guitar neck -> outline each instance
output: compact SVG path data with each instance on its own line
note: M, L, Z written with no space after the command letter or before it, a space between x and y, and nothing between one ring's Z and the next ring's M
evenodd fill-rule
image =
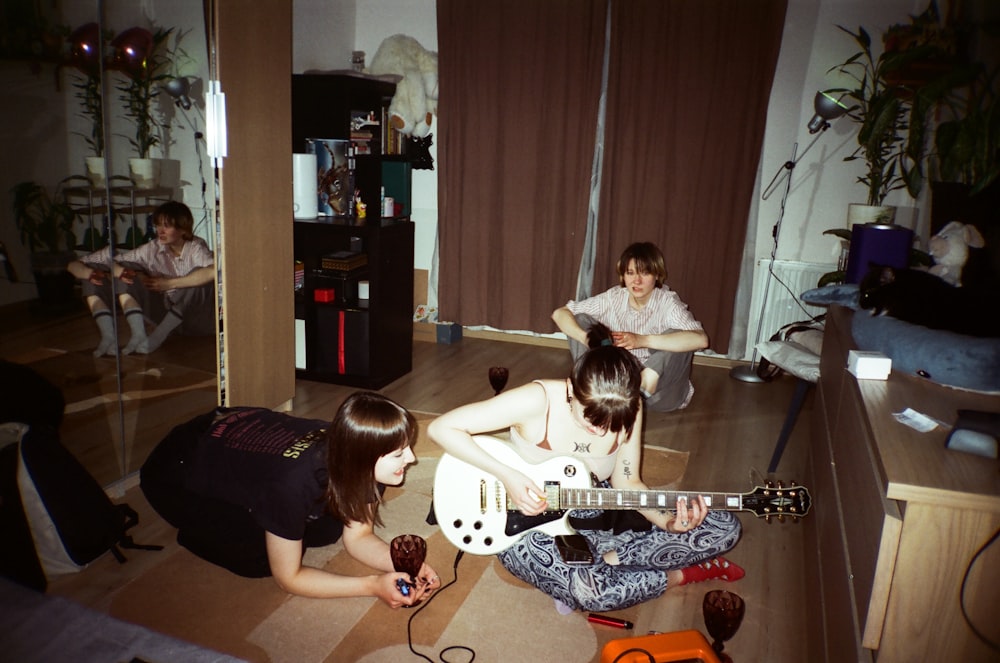
M700 495L704 498L708 507L717 510L739 511L744 510L743 501L744 495L737 493L649 490L622 490L607 488L568 488L564 487L559 489L559 507L564 510L581 509L625 510L653 509L658 510L674 510L678 498L685 498L690 504Z

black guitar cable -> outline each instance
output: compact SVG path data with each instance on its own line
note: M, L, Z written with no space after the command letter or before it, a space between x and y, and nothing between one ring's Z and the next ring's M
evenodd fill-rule
M654 656L648 651L642 648L631 648L621 652L611 663L617 663L623 659L626 655L636 653L646 654L650 663L656 663Z
M439 589L429 598L420 605L410 616L407 622L407 633L408 647L413 654L427 661L434 663L432 659L414 649L412 641L412 634L411 630L413 619L437 597L443 591L457 582L458 578L457 568L460 560L465 552L459 549L453 565L453 580ZM463 650L469 653L471 657L464 663L472 663L475 659L476 655L474 650L469 647L461 645L453 645L445 648L439 652L439 660L443 663L452 663L445 658L446 653L453 650Z

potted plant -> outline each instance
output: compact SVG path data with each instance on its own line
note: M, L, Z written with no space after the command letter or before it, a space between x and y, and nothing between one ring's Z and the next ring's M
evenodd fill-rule
M931 229L936 232L950 222L957 220L975 225L983 235L993 268L1000 271L1000 223L997 218L997 211L1000 207L1000 108L997 87L1000 68L983 75L976 85L969 88L969 94L958 115L939 124L934 135L934 150L930 161L931 173Z
M941 122L936 129L934 139L935 148L933 164L936 168L935 177L939 181L960 183L968 187L970 195L976 195L994 183L1000 175L1000 106L995 86L1000 70L984 73L982 78L969 88L970 93L957 117Z
M125 74L126 80L119 84L120 99L124 102L126 117L133 122L135 129L133 136L128 137L138 156L129 160L131 176L134 184L141 188L155 188L158 184L154 162L150 157L150 150L160 143L159 125L154 114L153 103L159 91L160 83L171 77L167 72L171 61L163 49L172 29L158 29L154 34L142 28L131 28L117 36L112 42L114 67Z
M87 23L70 34L70 61L80 74L72 84L76 91L75 95L82 107L81 114L90 122L90 132L82 135L90 148L92 154L86 158L86 172L91 188L102 188L106 186L106 171L104 159L104 118L101 49L102 37L97 23Z
M76 256L74 251L76 240L73 230L74 212L67 204L51 197L44 186L35 182L27 181L16 185L11 189L13 217L22 242L31 254L31 263L41 303L47 310L64 309L77 303L74 292L75 279L65 268Z
M829 94L840 94L854 104L846 114L859 125L857 149L844 161L865 160L866 172L857 178L867 189L866 205L874 208L864 220L890 224L894 219L894 208L883 206L889 192L905 188L912 197L919 195L925 176L923 165L926 157L926 135L927 119L932 109L947 100L953 91L974 77L974 68L956 65L952 51L953 39L940 26L936 5L933 0L927 10L908 24L893 25L883 36L885 48L877 58L873 55L871 36L862 26L856 33L842 26L836 26L854 40L861 50L829 70L839 72L854 81L854 87L828 90Z

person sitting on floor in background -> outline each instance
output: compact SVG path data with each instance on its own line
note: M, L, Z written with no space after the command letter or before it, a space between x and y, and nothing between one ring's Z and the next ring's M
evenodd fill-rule
M121 353L150 353L156 350L174 329L185 335L211 336L216 331L215 272L213 254L204 240L193 235L194 220L190 209L182 202L170 201L159 206L152 216L158 239L131 250L116 251L113 259L111 245L68 264L67 270L83 282L83 294L102 336L94 356L113 355L117 352L113 318L114 304L109 273L122 283L114 287L132 335ZM157 326L150 335L146 333L146 319Z
M649 410L667 412L686 407L694 393L690 378L693 354L708 347L708 337L680 297L666 286L667 271L662 253L653 243L643 242L629 245L620 256L617 266L620 283L604 292L580 301L571 301L553 312L552 317L560 330L568 336L571 354L575 360L586 351L587 328L596 321L612 329L614 344L631 352L642 364L641 388Z
M393 608L413 605L441 585L432 567L424 563L418 578L394 571L389 545L374 533L374 526L382 524L379 513L384 487L402 485L408 465L416 461L411 446L417 441L417 421L406 409L376 392L355 392L342 403L331 423L300 418L262 408L219 408L174 428L150 455L140 471L140 486L149 503L165 520L178 529L177 541L196 555L244 577L271 577L289 594L321 598L374 596ZM348 554L379 573L357 577L340 575L302 564L305 548L329 545L343 538ZM406 596L396 582L401 580L417 585Z
M545 488L518 469L498 460L475 442L472 435L509 428L512 444L525 463L536 464L561 455L580 459L592 473L597 486L625 490L648 490L640 475L642 445L643 405L640 390L641 364L625 349L611 344L611 330L599 324L590 329L589 350L576 361L569 379L536 380L483 401L462 406L438 417L429 426L428 436L452 455L502 480L509 500L524 516L534 516L546 511ZM660 596L669 588L713 578L734 581L744 576L744 570L720 556L735 546L741 535L741 523L731 512L709 510L702 496L691 502L678 498L674 509L645 509L640 511L576 510L570 515L570 524L584 536L595 560L589 565L568 565L560 555L555 537L533 529L497 556L507 570L553 597L560 612L574 610L605 611L622 609Z

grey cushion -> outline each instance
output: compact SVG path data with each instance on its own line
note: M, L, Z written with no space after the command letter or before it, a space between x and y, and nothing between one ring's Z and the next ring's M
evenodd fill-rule
M912 375L918 375L941 384L981 391L1000 392L1000 338L983 338L967 336L943 330L936 330L902 321L888 316L872 316L866 311L858 311L853 315L852 330L854 341L860 350L879 351L891 358L893 370Z
M855 310L859 309L859 286L855 284L835 284L812 289L802 293L801 298L807 304L818 306L837 304Z

